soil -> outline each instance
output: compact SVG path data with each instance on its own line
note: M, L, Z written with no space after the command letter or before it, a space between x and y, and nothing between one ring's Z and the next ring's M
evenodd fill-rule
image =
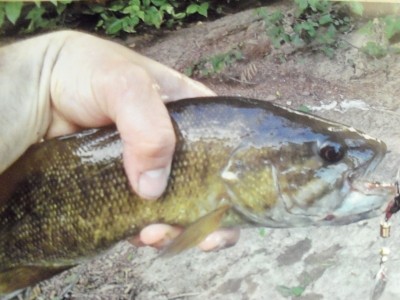
M396 299L400 297L400 247L396 241L400 234L399 218L393 217L392 237L384 240L378 236L381 217L346 226L291 229L243 229L240 242L232 248L210 253L203 253L195 249L170 259L160 259L156 250L148 248L135 248L124 241L106 254L49 280L19 295L19 299L136 299L140 300L205 299L301 299L305 300L334 299ZM297 109L305 108L318 115L353 126L386 142L389 152L371 179L394 182L400 161L400 110L398 96L400 92L400 57L393 55L378 59L370 58L359 50L366 38L356 30L341 37L348 46L337 49L333 60L310 49L294 49L290 47L273 48L265 32L264 21L251 9L208 23L201 23L157 37L147 36L131 37L121 43L182 72L200 61L233 49L240 49L244 57L221 72L200 80L222 95L243 96L268 100ZM384 245L392 250L387 263L386 281L377 287L374 294L375 277L380 267L380 249ZM273 4L267 9L291 9L284 4Z

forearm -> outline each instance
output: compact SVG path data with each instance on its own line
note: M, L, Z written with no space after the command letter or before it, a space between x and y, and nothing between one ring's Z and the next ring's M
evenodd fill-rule
M51 74L61 48L71 32L63 32L53 33L11 44L0 48L0 158L0 174L11 164L32 144L40 140L45 134L51 121L50 106L50 94Z

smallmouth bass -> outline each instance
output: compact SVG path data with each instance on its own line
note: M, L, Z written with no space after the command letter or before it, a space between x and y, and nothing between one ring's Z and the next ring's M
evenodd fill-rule
M165 194L157 201L144 201L134 194L125 175L122 163L122 142L115 128L90 129L79 133L53 139L34 145L16 162L0 176L0 294L5 293L37 283L77 264L109 248L117 242L137 233L145 226L154 223L169 223L189 228L171 244L170 252L179 252L195 244L218 226L253 225L271 227L290 227L345 224L377 215L392 191L379 188L367 189L361 179L378 164L387 151L384 143L346 126L259 100L234 97L212 97L197 99L185 99L167 105L176 132L177 142L169 181Z

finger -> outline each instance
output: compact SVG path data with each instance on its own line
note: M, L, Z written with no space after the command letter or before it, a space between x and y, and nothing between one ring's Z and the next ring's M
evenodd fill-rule
M201 83L191 79L188 77L176 71L169 67L147 57L141 55L125 47L109 42L111 47L116 51L121 54L129 61L141 67L147 71L149 75L153 77L160 86L161 90L160 92L164 102L167 102L185 98L208 96L214 96L217 94Z
M220 229L210 234L204 241L199 244L199 248L203 250L204 251L210 251L217 250L235 245L239 239L240 235L240 230L237 228L231 228L229 229Z
M168 102L180 99L187 98L207 96L215 96L216 94L211 90L201 83L193 80L186 76L155 61L153 61L147 58L144 58L145 63L142 65L157 81L160 86L160 91L162 98L164 102Z
M105 114L109 114L115 122L123 140L123 161L126 172L133 189L142 197L148 199L156 199L162 194L166 186L170 170L175 143L175 134L167 111L160 97L158 85L146 71L139 67L125 63L115 64L104 73L95 78L96 91L101 91L96 97Z
M140 240L143 244L151 246L160 249L164 247L173 239L179 235L182 231L182 229L178 227L165 224L153 224L148 226L141 230L140 235Z
M140 235L135 235L135 236L127 238L127 241L136 247L139 247L148 246L142 242L140 238Z
M51 138L67 134L70 134L79 130L80 128L76 124L71 122L67 120L61 115L59 113L56 109L53 109L52 115L52 119L48 130L46 134L45 138Z
M146 245L161 249L168 245L170 242L172 240L182 233L183 229L178 227L164 224L153 224L144 228L140 233L140 235L129 241L137 246L141 246ZM207 237L203 242L199 244L199 248L204 251L213 251L232 246L236 244L240 236L240 230L237 228L232 228L228 229L220 229L214 232Z

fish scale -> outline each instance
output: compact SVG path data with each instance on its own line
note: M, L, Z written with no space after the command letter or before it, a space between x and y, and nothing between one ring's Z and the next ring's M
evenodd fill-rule
M173 242L167 251L178 253L194 245L219 226L244 226L295 227L311 225L332 225L351 222L377 214L381 205L387 200L389 191L379 189L367 193L349 188L355 179L362 177L379 163L386 151L384 143L343 125L258 100L235 97L212 97L181 100L167 105L177 138L177 142L168 184L165 192L158 201L144 201L133 192L124 171L122 159L122 140L114 127L86 130L82 132L45 141L29 148L24 155L0 176L0 294L28 286L50 277L110 248L117 242L137 233L147 225L160 222L187 227L186 231ZM343 152L335 153L338 144ZM329 153L331 157L325 157L323 153ZM302 195L301 199L295 199L296 195Z

